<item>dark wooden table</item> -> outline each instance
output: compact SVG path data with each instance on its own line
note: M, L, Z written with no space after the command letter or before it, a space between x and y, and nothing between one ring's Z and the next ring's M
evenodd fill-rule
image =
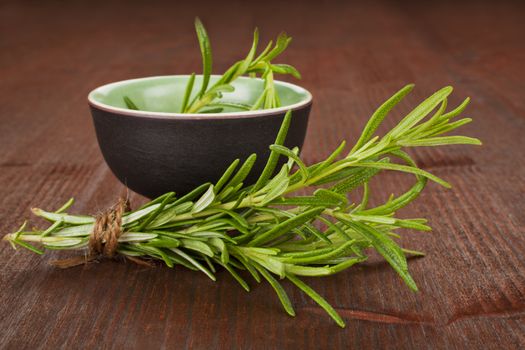
M48 265L49 260L68 255L54 253L41 257L26 251L13 251L7 243L0 244L0 349L60 348L192 348L196 349L343 348L491 348L516 349L525 346L525 164L525 2L441 2L430 4L378 2L365 3L264 1L262 5L218 1L184 6L174 1L156 5L140 1L40 2L3 1L0 6L0 233L10 232L27 217L31 206L54 208L73 195L77 200L74 211L96 213L114 202L123 188L106 166L99 152L86 102L87 92L103 83L135 77L200 71L200 58L192 26L194 15L202 16L211 34L217 73L246 52L253 27L259 26L266 41L284 29L295 38L285 58L303 73L301 84L313 92L315 101L303 155L308 163L321 160L342 140L354 140L373 109L405 83L414 82L418 87L385 126L390 128L403 112L437 89L449 84L454 86L453 104L470 95L474 99L466 114L476 120L461 132L484 140L484 147L421 148L412 153L421 166L450 181L455 187L450 191L431 184L416 204L402 211L401 216L427 216L435 230L431 233L406 233L403 244L429 253L425 258L410 260L409 267L421 291L412 294L386 264L378 260L328 278L308 281L333 304L348 323L346 329L340 329L311 301L290 285L286 285L298 314L295 319L287 317L268 284L257 285L251 293L245 293L226 273L220 272L217 284L202 275L179 268L146 268L123 262L107 262L60 271ZM412 178L385 173L382 183L384 195L411 184ZM136 206L145 199L130 196Z

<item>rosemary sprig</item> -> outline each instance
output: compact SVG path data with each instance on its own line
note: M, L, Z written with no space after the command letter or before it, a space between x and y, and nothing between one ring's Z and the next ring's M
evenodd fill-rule
M422 254L402 247L395 242L398 229L407 228L426 231L431 229L423 218L403 219L395 217L395 212L416 199L429 180L450 188L447 182L419 168L404 150L411 147L457 144L482 144L477 139L461 136L445 136L451 131L471 121L467 118L456 120L468 103L468 99L456 109L446 113L447 97L452 91L451 87L443 88L421 103L383 137L374 136L379 125L391 110L414 86L407 85L381 106L372 116L355 146L343 158L344 142L323 161L307 166L300 159L297 148L287 149L283 144L292 113L286 114L266 167L255 184L246 186L243 182L253 166L256 156L252 155L241 164L236 159L216 183L203 184L184 196L178 197L173 193L164 194L136 210L125 213L122 220L123 234L119 237L118 253L125 256L160 260L170 267L180 265L204 273L214 281L216 266L223 266L244 289L249 290L249 285L236 271L245 270L259 283L263 278L271 284L288 314L295 316L293 305L276 277L290 281L313 299L342 327L346 324L329 303L301 280L299 276L325 276L340 272L367 259L369 249L380 253L411 289L416 291L417 287L408 270L406 254ZM55 213L33 208L34 214L49 221L51 225L45 229L29 231L23 226L14 233L6 235L4 239L40 254L41 250L30 245L37 242L44 249L86 249L95 220L94 216L74 215L65 212L73 202L69 201ZM417 182L406 192L375 207L368 207L369 180L383 170L398 171L413 174ZM362 200L354 203L346 195L359 187L364 187ZM280 156L287 158L287 162L274 174ZM311 195L301 195L296 192L315 188Z
M285 51L292 39L283 32L276 39L275 46L271 40L262 52L256 57L259 41L259 32L257 27L254 31L252 45L246 57L233 64L213 85L209 86L212 72L212 64L213 60L210 40L206 30L200 19L195 18L195 28L201 52L203 68L201 86L194 95L195 73L192 73L187 83L184 94L181 98L181 106L180 113L214 113L221 112L225 108L232 108L242 110L251 110L276 108L281 106L280 98L275 88L274 79L274 74L289 74L300 80L301 75L293 66L286 64L273 64L272 61ZM264 81L264 88L254 104L237 103L222 100L223 93L235 91L231 83L244 74L255 78L258 74ZM124 101L128 109L139 110L136 104L128 96L124 96Z

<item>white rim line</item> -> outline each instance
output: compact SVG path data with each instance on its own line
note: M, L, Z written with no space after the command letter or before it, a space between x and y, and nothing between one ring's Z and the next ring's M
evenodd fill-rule
M305 92L307 96L306 100L290 105L272 109L266 109L250 111L219 113L196 113L190 114L166 112L158 112L134 110L112 106L94 100L93 95L100 89L131 82L149 79L153 79L182 76L188 75L163 75L161 76L155 76L131 79L114 82L97 87L88 94L88 103L94 107L106 111L125 115L141 117L155 117L185 119L226 119L245 118L266 116L280 114L289 110L296 110L302 107L306 106L312 102L312 94L304 88L295 84L277 80L274 81L280 85L288 87L294 90L299 90ZM263 79L257 78L253 78L243 77L247 79ZM212 75L212 77L220 77L217 75Z

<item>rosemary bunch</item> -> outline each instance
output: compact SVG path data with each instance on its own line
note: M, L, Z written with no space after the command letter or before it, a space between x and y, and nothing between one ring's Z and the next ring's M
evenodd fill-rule
M252 45L246 57L233 64L214 84L210 86L210 79L212 72L212 55L210 41L206 30L199 18L195 18L195 28L201 50L203 70L201 86L192 98L195 82L195 73L192 73L187 83L184 94L181 98L181 106L180 113L219 113L225 108L232 108L242 110L251 110L276 108L281 106L279 96L275 88L274 79L274 74L289 74L300 80L301 75L293 66L286 64L276 64L272 63L288 46L292 39L284 33L279 34L274 44L271 40L258 56L259 33L257 27L254 31ZM225 101L221 99L224 92L233 92L234 88L231 84L237 78L244 75L256 77L258 73L264 81L264 88L257 100L252 104ZM138 110L137 104L132 101L129 97L125 96L124 101L129 109Z
M431 230L423 218L402 219L395 216L396 211L416 199L429 180L450 188L449 183L419 168L404 150L411 147L463 144L480 145L480 140L462 136L444 136L451 131L470 122L469 118L456 119L467 106L469 98L456 108L447 112L447 97L453 90L448 86L433 94L404 117L395 127L382 137L374 136L379 125L395 105L412 90L413 85L408 85L396 93L373 113L356 144L345 154L345 141L323 161L307 166L298 155L299 150L286 148L283 144L290 123L291 113L287 113L274 144L270 146L271 154L264 169L255 184L243 184L257 157L254 153L241 164L238 158L231 164L217 182L204 184L179 198L172 191L154 199L137 210L126 212L122 218L122 234L118 240L118 253L128 257L162 260L169 268L178 265L204 273L214 281L217 266L223 266L247 292L251 288L238 271L245 270L258 282L263 279L270 283L288 314L295 315L294 309L279 280L287 279L313 299L342 327L346 324L329 303L301 280L300 276L324 276L337 273L366 260L370 250L375 250L386 260L412 290L417 290L416 284L409 274L406 255L420 253L400 247L395 241L398 236L396 230L406 228L424 231ZM41 230L25 230L25 223L17 232L6 235L4 239L40 254L46 249L84 249L88 244L95 221L95 217L65 213L72 201L55 211L33 209L34 214L49 221L51 226ZM384 169L415 175L415 184L404 193L374 207L369 207L370 179ZM364 187L362 198L357 202L349 201L347 194L359 187ZM276 172L279 157L285 157L288 161ZM313 194L307 195L297 194L299 190ZM31 243L38 243L42 248L34 247Z

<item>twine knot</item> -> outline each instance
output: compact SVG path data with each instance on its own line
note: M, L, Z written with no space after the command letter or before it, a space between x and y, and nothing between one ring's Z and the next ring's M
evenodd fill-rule
M122 233L122 217L127 208L129 208L129 202L121 198L115 205L97 216L92 232L89 238L89 256L95 256L114 257L118 247L118 240Z
M118 238L123 234L122 225L122 218L124 213L131 208L128 201L121 198L115 205L98 215L94 224L93 229L89 237L89 244L88 242L89 252L87 256L80 256L52 261L51 264L61 268L67 268L81 265L101 257L106 257L111 258L115 256L118 248ZM129 259L139 264L137 259Z

